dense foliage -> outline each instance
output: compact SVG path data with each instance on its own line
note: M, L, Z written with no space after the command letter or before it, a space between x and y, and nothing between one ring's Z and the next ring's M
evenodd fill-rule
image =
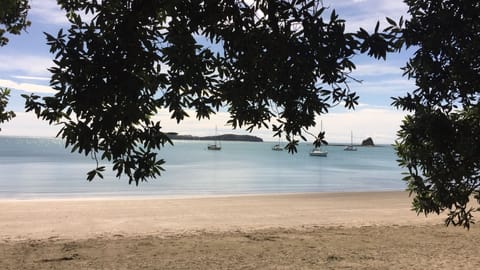
M59 0L59 4L68 12L71 25L67 32L61 30L55 35L46 35L57 65L51 68L52 76L51 85L58 92L52 97L27 96L26 107L52 124L61 124L60 135L73 150L112 162L118 177L125 175L135 184L159 175L163 161L157 157L157 150L170 141L162 131L160 123L152 120L159 109L166 108L171 112L171 117L180 122L187 116L187 109L194 109L197 118L207 118L222 107L227 108L231 116L229 123L233 127L245 127L249 130L269 126L269 121L276 120L281 124L272 127L278 136L283 132L289 141L289 151L296 151L297 138L302 138L309 128L314 127L316 115L326 113L330 106L340 104L352 109L357 103L358 96L348 88L349 72L356 67L350 59L357 53L367 53L376 58L385 58L387 51L391 50L389 36L378 32L378 24L373 35L362 29L355 33L345 33L344 21L333 11L329 14L319 1L310 0L280 1L258 0L248 4L240 0L220 1L146 1L140 0L118 1L75 1ZM104 167L99 166L87 175L90 180L103 171ZM315 144L325 143L322 132ZM84 13L94 18L84 22Z
M393 106L412 112L404 121L398 134L399 138L396 145L400 165L408 169L405 179L408 183L408 189L414 196L413 207L420 214L438 213L448 210L447 224L462 225L468 228L473 221L472 211L476 210L469 203L472 198L480 202L480 71L480 21L478 15L480 11L480 2L468 0L430 1L408 0L410 18L403 28L392 23L392 33L399 35L407 47L417 49L404 69L407 76L415 80L417 89L403 97L394 98Z
M30 25L30 21L27 20L27 16L29 8L30 8L28 0L0 0L0 46L4 46L8 43L8 39L5 35L6 33L18 35Z

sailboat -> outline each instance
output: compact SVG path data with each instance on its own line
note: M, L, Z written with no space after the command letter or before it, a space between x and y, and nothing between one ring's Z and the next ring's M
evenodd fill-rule
M328 151L323 150L319 147L316 147L310 152L310 156L314 156L327 157Z
M321 147L315 147L315 148L311 150L310 155L310 156L314 156L327 157L328 151L321 149ZM321 122L321 131L323 131L323 122Z
M218 131L216 126L215 128L215 132L214 143L207 146L207 149L210 150L221 150L221 144L219 143L217 143L217 133Z
M272 148L273 151L283 151L283 148L280 144L280 137L277 145L276 143Z
M345 151L357 151L357 149L353 144L353 133L351 130L351 144L345 147L344 150Z
M277 144L273 146L272 149L274 151L283 151L283 147L280 146L280 144Z

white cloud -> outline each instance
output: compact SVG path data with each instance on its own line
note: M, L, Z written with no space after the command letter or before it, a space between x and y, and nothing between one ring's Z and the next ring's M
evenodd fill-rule
M329 142L344 143L350 141L350 131L354 132L354 143L361 143L362 140L368 137L372 137L375 143L384 144L390 144L394 142L402 120L405 117L406 113L386 107L374 106L363 104L356 111L337 112L335 113L331 112L318 118L316 123L320 123L321 118ZM244 130L234 130L225 124L229 119L229 114L226 112L219 112L209 120L207 119L199 121L195 118L187 118L178 125L174 119L170 119L170 115L167 110L162 110L154 119L160 121L164 131L200 136L213 135L215 127L218 126L218 133L251 134ZM251 135L259 136L266 141L274 141L272 130L261 129L254 131ZM320 124L318 127L310 130L313 134L320 132ZM189 115L194 116L194 111L188 110Z
M31 1L31 13L32 17L35 17L35 21L46 24L57 25L68 25L69 22L66 16L66 12L60 8L56 0L44 0L40 1ZM80 15L83 21L88 22L92 20L94 16L91 13L87 14L80 12Z
M54 64L51 58L39 56L19 54L11 54L7 55L2 53L0 56L0 71L9 72L9 73L16 72L22 74L22 76L28 76L45 77L49 75L48 68L52 67Z
M402 0L391 0L387 1L383 0L365 0L361 1L357 0L324 0L324 4L332 9L335 9L341 18L346 18L346 27L347 31L356 31L361 27L369 31L373 30L378 20L382 26L387 26L385 17L389 17L396 20L402 16L405 18L407 13L408 7Z
M246 134L249 132L238 130L235 132L233 132L231 127L226 125L226 123L229 119L229 113L225 112L218 112L214 115L211 115L210 119L204 119L200 121L195 117L195 112L192 110L186 110L190 117L186 118L179 124L177 124L176 120L171 118L171 113L169 113L167 109L162 109L154 118L155 121L160 121L161 125L165 132L177 132L181 134L187 134L191 135L202 136L213 135L216 126L219 133L239 133Z
M4 80L0 79L0 87L4 87L22 91L34 93L39 93L54 94L57 92L48 86L36 84L26 83L19 83L9 80Z
M11 77L13 77L13 78L25 80L43 81L48 81L51 79L48 77L43 77L29 76L25 76L15 75Z
M348 142L350 139L350 131L352 131L354 136L354 144L361 143L362 140L371 136L375 143L380 144L390 144L394 142L396 137L396 133L399 129L402 121L405 117L407 113L396 110L385 107L386 108L363 106L357 110L339 113L329 113L321 117L328 142Z
M61 127L57 126L51 126L45 121L39 119L32 113L20 112L16 112L16 117L1 126L1 130L0 134L7 136L25 136L29 137L33 136L38 137L55 137Z
M67 24L68 22L65 16L65 12L61 10L56 0L36 0L30 2L31 8L30 14L32 17L36 17L36 21L42 23L59 25L57 24Z
M331 143L348 143L350 140L350 131L353 132L355 144L361 143L362 140L371 136L376 144L390 144L394 142L402 120L406 116L405 112L399 111L386 107L377 107L364 104L356 110L352 111L329 113L318 118L317 123L323 122L323 127L326 132L326 139ZM263 138L266 141L275 141L272 130L260 129L250 133L242 129L232 130L232 127L225 125L230 115L226 112L220 112L210 118L199 121L194 118L187 118L178 125L175 120L170 119L170 115L167 110L163 110L153 119L161 122L163 132L177 132L181 134L186 134L198 136L214 135L215 127L218 127L218 134L232 133L237 134L249 134ZM60 126L51 126L45 121L37 119L34 113L16 112L17 117L2 126L1 135L20 136L54 137L58 133ZM318 126L309 130L313 134L320 132L320 123ZM193 110L188 112L194 117ZM313 138L307 138L310 142Z
M372 76L391 75L395 75L402 76L403 72L400 68L401 67L396 66L379 63L374 63L372 64L362 64L356 65L356 68L352 73L353 76Z
M374 80L366 79L361 83L353 82L349 85L352 91L358 92L361 96L365 94L376 94L384 96L393 95L402 95L405 93L409 92L415 88L414 82L410 80L399 78L401 79L392 79ZM371 95L368 96L371 97Z
M403 0L391 0L387 1L383 0L324 0L323 2L325 6L329 7L332 9L338 9L347 11L351 14L354 14L359 17L367 17L367 14L375 14L382 13L389 15L402 15L407 12L408 7Z

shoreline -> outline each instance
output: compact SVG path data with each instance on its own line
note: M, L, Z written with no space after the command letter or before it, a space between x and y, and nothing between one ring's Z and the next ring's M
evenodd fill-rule
M273 228L294 229L304 229L320 227L339 227L356 228L366 226L442 225L444 216L432 215L426 218L411 211L411 200L407 192L395 191L380 192L305 193L301 194L225 196L194 198L132 198L86 199L74 200L70 199L50 200L0 200L0 241L55 238L64 239L82 239L120 235L126 236L155 235L166 236L186 233L248 231Z
M243 193L201 194L173 194L151 195L131 194L133 195L124 194L116 195L112 194L106 195L90 194L83 196L78 195L72 196L71 194L56 196L27 196L23 197L19 196L17 197L13 196L9 198L0 196L0 203L5 202L39 201L94 201L99 200L103 201L118 200L153 200L188 199L198 199L221 198L250 197L264 197L287 196L325 195L327 196L344 194L379 193L404 193L404 190L396 190L393 189L389 190L374 190L342 191L327 191L323 192L319 191L305 192L287 192Z

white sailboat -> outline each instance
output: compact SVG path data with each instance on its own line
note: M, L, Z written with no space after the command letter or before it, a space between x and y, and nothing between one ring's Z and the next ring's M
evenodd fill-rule
M280 146L282 145L277 144L273 146L272 149L274 151L283 151L283 147Z
M327 157L328 153L328 151L324 150L320 147L315 147L315 148L311 150L310 155L311 156ZM323 122L321 122L321 131L323 131Z
M207 149L210 150L221 150L221 144L219 141L217 144L217 133L218 131L216 126L215 129L215 136L214 143L207 146Z
M353 133L351 130L351 144L345 147L344 150L345 151L357 151L357 149L353 144Z
M323 150L319 147L315 147L315 148L311 150L310 155L310 156L314 156L327 157L328 151Z
M277 145L276 143L272 148L273 151L283 151L283 148L280 143L280 137Z

